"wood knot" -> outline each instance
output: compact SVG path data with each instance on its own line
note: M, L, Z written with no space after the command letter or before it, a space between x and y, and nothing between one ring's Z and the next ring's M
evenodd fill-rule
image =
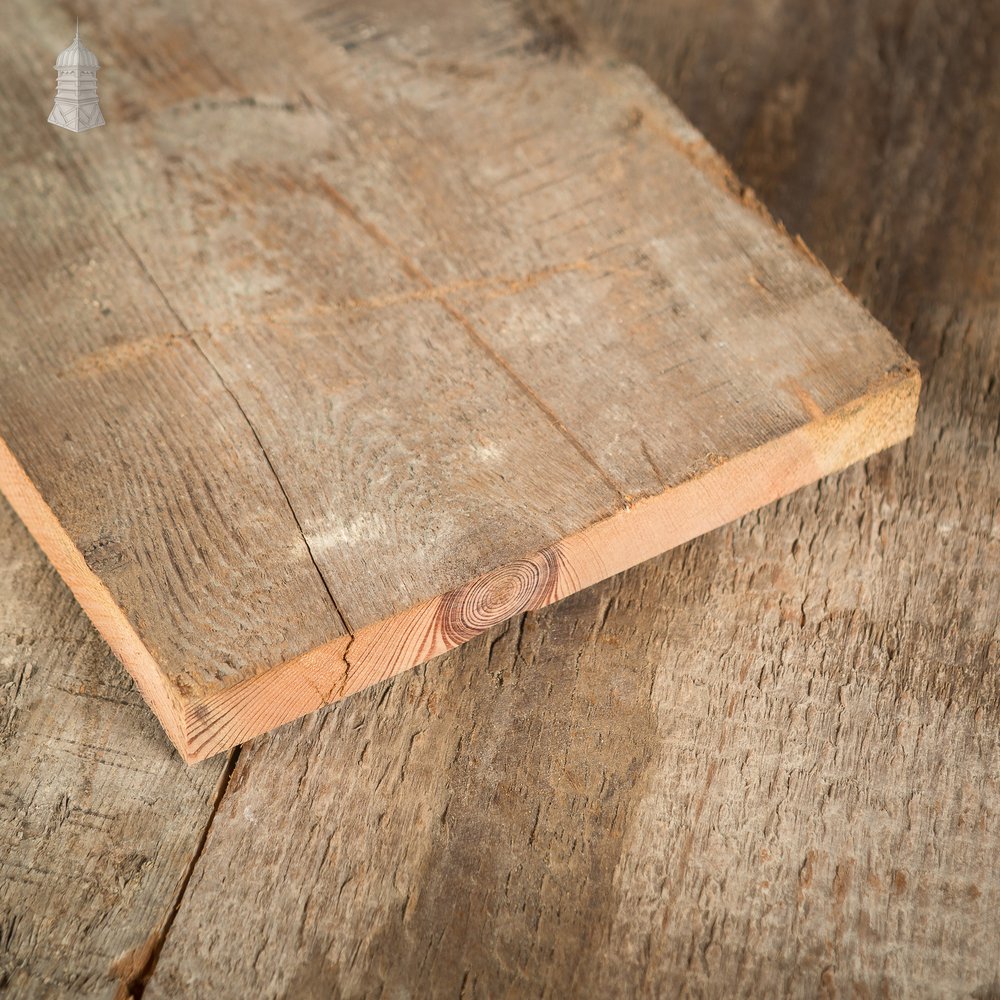
M559 576L559 561L556 549L548 549L532 557L519 560L484 575L443 597L439 612L439 626L442 638L448 647L460 644L523 611L543 607L556 599Z

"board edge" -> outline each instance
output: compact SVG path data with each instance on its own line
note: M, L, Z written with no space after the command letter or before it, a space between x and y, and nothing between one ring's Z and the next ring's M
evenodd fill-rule
M725 460L662 493L647 497L539 552L499 568L457 588L311 650L230 687L208 693L185 704L183 729L188 741L182 753L190 763L211 757L432 659L524 611L537 610L658 555L905 440L913 433L920 391L920 374L909 358L886 372L866 393L751 450Z

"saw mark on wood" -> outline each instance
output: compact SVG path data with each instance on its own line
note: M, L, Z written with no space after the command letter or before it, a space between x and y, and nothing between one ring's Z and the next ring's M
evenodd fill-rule
M636 269L599 267L594 266L591 261L584 259L575 261L551 265L517 277L489 276L436 285L432 284L425 288L363 299L346 299L336 304L340 308L367 310L381 309L406 303L441 299L441 297L475 291L486 293L480 296L480 301L489 301L495 298L520 294L535 287L544 281L568 274L580 273L595 274L603 277L613 274L636 277L642 276L643 272Z

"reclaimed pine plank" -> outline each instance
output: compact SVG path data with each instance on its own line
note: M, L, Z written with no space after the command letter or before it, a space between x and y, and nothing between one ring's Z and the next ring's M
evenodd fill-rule
M91 135L59 137L12 108L21 150L1 174L4 214L0 485L130 671L186 760L201 759L436 655L525 609L537 609L905 438L911 431L920 379L891 336L745 196L691 125L635 71L595 59L557 58L510 5L346 5L320 13L304 3L209 6L176 0L94 18L93 47L104 54L109 127ZM11 15L17 81L62 37L64 15L22 2ZM131 47L153 37L159 41L140 61Z

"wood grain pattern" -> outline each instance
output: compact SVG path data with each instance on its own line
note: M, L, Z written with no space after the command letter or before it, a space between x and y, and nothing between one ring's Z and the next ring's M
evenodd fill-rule
M917 433L909 443L535 614L521 616L433 662L243 748L211 822L218 761L185 769L15 517L0 503L0 645L1 719L17 704L0 763L0 979L16 997L135 995L151 971L145 997L516 996L780 996L995 997L999 980L998 788L1000 519L1000 239L996 163L1000 153L1000 32L995 5L872 0L754 0L743 4L591 1L596 24L536 2L529 11L537 54L584 61L611 36L642 62L766 199L918 357L926 380ZM129 65L158 79L158 107L222 80L220 71L176 23L122 43ZM137 980L114 960L152 934L188 864L193 870L158 964ZM47 98L21 73L0 73L0 89L45 116ZM62 795L73 805L99 803L108 820L60 822ZM33 133L17 129L2 155L16 158ZM4 64L20 65L20 44L5 34ZM361 15L351 37L358 47L374 34ZM121 865L133 844L147 862ZM128 702L113 719L104 696Z
M190 0L149 8L121 10L91 38L106 64L108 130L83 146L43 133L22 108L9 123L37 136L2 175L6 215L0 432L10 453L0 465L0 484L34 532L61 539L46 550L134 676L186 760L198 760L433 656L509 617L586 586L909 435L920 379L891 337L761 211L748 208L701 137L638 72L538 53L533 30L510 5L349 5L317 13L305 1L275 6L248 0L220 12ZM10 27L22 63L56 41L63 13L23 1ZM182 49L212 53L208 76L179 75L169 56ZM127 39L160 37L159 56L131 60Z

